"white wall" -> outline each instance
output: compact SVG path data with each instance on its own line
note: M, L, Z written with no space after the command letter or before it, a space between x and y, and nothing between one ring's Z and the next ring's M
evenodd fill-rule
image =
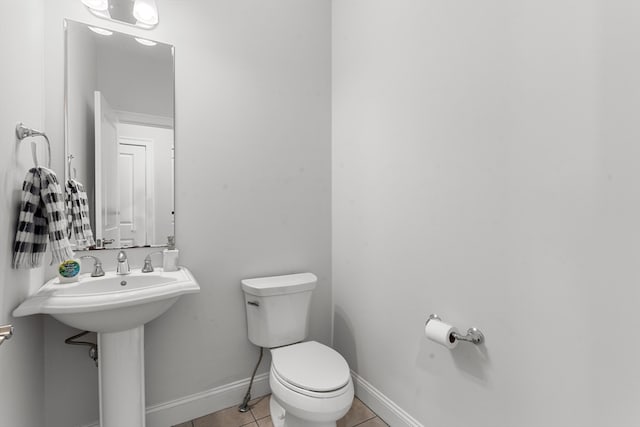
M30 152L30 142L18 143L14 132L18 121L40 130L44 125L43 30L43 0L25 0L0 3L0 47L3 57L0 73L0 140L2 140L3 154L0 158L0 324L12 323L15 328L15 336L0 346L0 424L18 427L43 426L44 375L43 370L43 335L42 320L39 316L17 319L10 316L13 309L31 292L37 289L43 278L42 270L15 270L11 268L12 250L15 234L23 179L28 169L33 165ZM43 149L39 155L45 162ZM53 149L61 147L55 144Z
M330 238L330 3L312 0L244 1L159 1L161 20L156 30L143 31L93 18L77 0L62 0L46 6L47 128L60 141L63 137L63 48L62 19L66 17L139 35L176 45L176 236L182 264L188 265L202 286L201 294L183 297L170 311L146 328L147 403L153 405L249 377L259 353L247 340L244 305L240 287L241 278L305 271L317 273L320 281L313 300L311 338L327 343L331 340ZM83 349L61 349L63 337L74 332L47 318L47 418L47 427L66 427L91 421L90 408L97 420L97 403L90 391L96 389L95 370ZM116 251L105 251L98 254L112 269ZM68 409L83 407L82 416ZM260 371L265 373L269 360L265 360ZM141 257L133 260L135 266L141 266ZM63 152L55 154L62 163Z
M640 7L633 1L505 1L346 0L333 2L333 259L336 347L346 355L352 368L425 426L547 426L633 426L639 423L640 347L632 332L637 322L640 240L639 140L640 66L638 46ZM433 311L461 328L477 325L486 335L486 346L460 345L453 353L423 338L424 321Z

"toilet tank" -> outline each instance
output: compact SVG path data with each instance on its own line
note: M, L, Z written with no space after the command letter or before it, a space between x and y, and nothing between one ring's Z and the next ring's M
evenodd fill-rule
M241 281L244 294L248 328L248 338L254 344L261 347L272 348L302 341L308 336L309 310L312 292L317 282L317 277L311 273L301 273L288 275L248 279Z

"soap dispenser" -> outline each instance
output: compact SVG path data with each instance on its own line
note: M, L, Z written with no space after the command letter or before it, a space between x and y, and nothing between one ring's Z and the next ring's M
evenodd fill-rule
M167 248L163 250L163 269L165 272L169 272L178 270L178 262L179 250L175 248L175 236L168 236Z

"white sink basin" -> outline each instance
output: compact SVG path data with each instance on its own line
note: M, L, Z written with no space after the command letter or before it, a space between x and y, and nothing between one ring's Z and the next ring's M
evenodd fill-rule
M145 427L144 346L144 325L164 313L183 294L199 292L200 287L187 268L181 267L178 271L168 272L158 269L152 273L143 273L139 270L133 270L129 275L117 275L112 271L101 277L93 278L88 274L82 275L77 283L61 284L57 278L49 280L38 292L27 299L12 312L17 317L37 314L48 314L68 325L79 329L97 332L99 360L98 374L99 380L100 427Z
M133 270L129 275L117 275L113 272L109 272L103 277L94 278L87 274L81 275L79 282L63 284L59 283L58 278L51 279L35 294L31 296L13 311L13 316L18 317L36 314L48 314L68 325L78 329L103 333L123 331L143 325L161 315L176 302L180 295L199 292L200 287L187 268L182 267L175 272L164 272L161 268L151 273L142 273L138 270Z

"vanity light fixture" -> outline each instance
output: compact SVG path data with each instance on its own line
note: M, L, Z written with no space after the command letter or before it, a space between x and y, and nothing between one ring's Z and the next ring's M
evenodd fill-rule
M100 35L109 36L113 34L113 32L109 30L97 27L88 26L89 29L95 33L99 34Z
M134 26L139 28L148 29L152 29L159 23L159 15L156 0L80 0L90 13L99 18Z
M153 41L146 39L142 38L134 37L137 42L143 45L148 46L155 46L157 43Z
M84 5L93 10L98 11L105 11L108 9L109 3L108 5L108 0L81 0Z
M158 12L155 0L135 0L133 8L133 16L137 19L138 23L146 25L153 26L158 23Z

